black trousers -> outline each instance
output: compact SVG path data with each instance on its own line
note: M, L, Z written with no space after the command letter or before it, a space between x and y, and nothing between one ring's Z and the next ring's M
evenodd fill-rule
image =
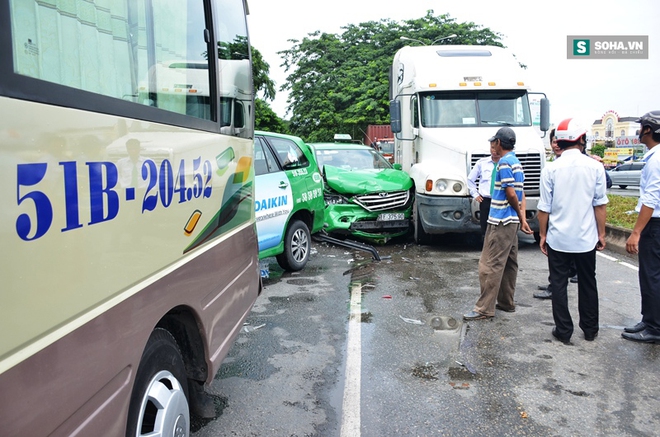
M552 292L552 306L557 335L568 340L573 335L574 327L568 305L567 287L571 272L571 263L574 262L578 277L578 300L579 326L586 336L595 336L599 328L599 313L598 294L596 278L596 248L588 252L580 253L572 253L556 251L548 246L548 255L550 275L550 285Z
M571 278L577 275L577 271L575 266L574 261L571 261L569 273L569 278ZM550 276L548 276L548 284L550 284ZM551 292L552 291L550 287L547 289Z
M652 219L640 234L638 259L639 261L639 278L641 298L641 305L642 321L647 324L647 329L651 334L660 335L660 223L660 219Z
M482 197L484 198L480 204L480 224L482 232L482 237L485 233L487 228L487 222L490 210L491 198Z

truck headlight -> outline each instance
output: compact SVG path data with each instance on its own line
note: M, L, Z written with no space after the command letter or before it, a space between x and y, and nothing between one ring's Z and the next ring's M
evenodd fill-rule
M436 189L441 192L444 192L447 188L448 186L446 181L441 179L437 181L436 182Z
M463 187L461 183L457 182L453 184L452 188L454 192L458 193L462 191Z

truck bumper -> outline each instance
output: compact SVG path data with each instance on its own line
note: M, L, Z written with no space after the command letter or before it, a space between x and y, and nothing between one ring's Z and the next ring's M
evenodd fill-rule
M481 232L478 215L478 203L472 201L471 197L450 197L432 196L416 193L417 209L420 223L427 234L459 233ZM538 198L526 198L526 216L531 229L535 231L539 230L538 226L537 211Z

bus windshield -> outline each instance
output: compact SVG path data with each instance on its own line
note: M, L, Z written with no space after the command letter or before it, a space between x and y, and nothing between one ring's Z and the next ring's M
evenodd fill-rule
M471 92L429 92L420 94L420 109L422 126L432 128L442 127L479 126L531 126L531 119L528 98L525 90L499 90L497 91Z

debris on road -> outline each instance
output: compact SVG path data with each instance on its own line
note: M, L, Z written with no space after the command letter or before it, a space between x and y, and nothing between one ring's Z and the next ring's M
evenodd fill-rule
M410 324L421 325L425 325L423 324L425 323L420 320L412 319L408 318L404 318L404 317L400 315L399 317L405 322Z

